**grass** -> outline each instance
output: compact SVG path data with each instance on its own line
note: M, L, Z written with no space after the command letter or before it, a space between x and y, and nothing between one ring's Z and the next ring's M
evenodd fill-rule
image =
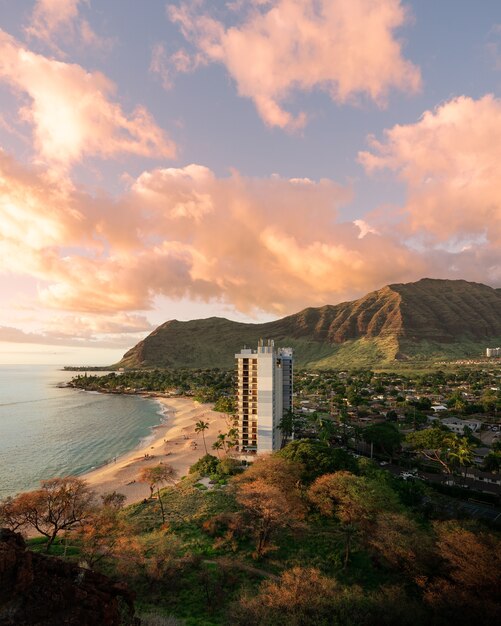
M314 519L308 519L308 525L298 531L282 530L272 539L273 549L258 562L251 557L255 548L253 538L249 535L236 538L236 545L214 543L220 536L211 536L204 528L203 523L215 515L238 510L238 506L228 490L201 491L196 487L198 476L191 476L176 487L163 490L164 504L170 520L167 533L180 542L181 552L189 556L189 560L173 574L151 584L141 581L130 581L138 596L138 611L145 613L152 611L184 620L184 624L194 626L214 626L228 623L228 613L231 603L237 600L244 590L255 592L266 576L277 577L285 570L297 565L314 567L349 584L356 582L369 588L376 588L389 577L375 568L364 551L354 550L348 569L342 570L344 545L336 522ZM156 501L148 501L128 508L127 516L143 534L161 525L160 513Z
M56 537L50 549L49 556L65 557L72 560L77 560L80 555L80 551L79 548L63 538ZM33 537L26 540L27 547L34 552L46 554L46 550L47 538L42 536Z
M198 475L190 475L174 487L161 490L161 496L169 523L175 526L189 522L199 523L212 516L221 513L236 510L237 506L231 494L225 489L202 490L198 485L205 486L200 484ZM153 529L161 523L160 508L157 500L149 500L128 506L128 518L145 531Z
M401 342L401 351L417 362L424 361L471 359L479 358L485 356L485 347L495 347L501 344L501 337L493 338L486 340L474 340L464 337L458 337L457 342L448 344L446 343L423 340L419 342Z
M174 586L172 580L159 581L158 587L153 590L136 589L139 593L138 612L145 613L154 611L166 615L173 615L183 620L183 624L187 626L215 626L228 623L227 617L228 607L232 602L237 600L243 588L256 589L261 579L257 577L253 577L246 571L239 571L224 564L204 562L200 561L193 564L178 574Z
M364 367L373 368L375 364L393 363L399 347L396 337L392 336L387 337L367 338L363 338L356 340L348 341L338 345L330 347L330 355L309 364L309 366L315 369L341 368Z

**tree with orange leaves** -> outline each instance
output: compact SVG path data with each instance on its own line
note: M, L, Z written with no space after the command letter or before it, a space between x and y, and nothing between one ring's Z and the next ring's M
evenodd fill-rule
M159 465L145 468L141 471L139 481L148 483L150 490L150 498L153 498L153 494L155 487L157 490L157 495L161 510L163 524L165 521L165 512L160 492L161 485L168 483L174 483L177 477L177 473L172 465L165 463L160 463Z
M436 615L436 623L450 623L465 625L474 623L483 624L495 624L501 622L501 607L499 577L501 566L501 543L495 533L488 532L480 526L464 526L456 521L436 522L434 526L436 536L434 576L430 576L422 581L425 602L432 608Z
M256 558L260 558L269 548L270 540L274 532L280 528L297 526L304 517L305 509L299 489L301 466L276 456L259 459L243 474L234 480L237 501L244 507L251 521L251 525L256 539Z
M328 517L337 517L341 523L345 541L345 550L344 565L347 566L350 557L353 538L357 534L367 535L375 526L379 514L384 511L398 511L398 500L394 492L386 484L363 477L357 476L346 471L340 471L335 473L322 475L313 484L307 493L310 500L322 514Z
M46 551L49 552L54 541L61 531L71 530L89 518L95 507L95 493L90 489L85 481L76 477L68 476L61 478L56 478L41 481L41 487L37 490L24 493L0 503L0 519L10 527L14 529L32 528L47 538Z
M89 517L72 532L72 536L79 543L81 559L91 568L101 561L115 555L120 541L127 536L128 525L120 512L124 505L126 496L115 491L101 496L102 506L94 511Z

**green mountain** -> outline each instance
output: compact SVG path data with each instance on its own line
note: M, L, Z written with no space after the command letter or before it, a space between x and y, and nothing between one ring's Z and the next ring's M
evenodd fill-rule
M501 291L482 284L458 280L423 279L414 283L388 285L355 301L308 309L275 321L259 324L247 324L216 317L185 322L174 320L164 323L125 354L117 366L129 368L174 367L198 368L212 367L233 368L235 354L244 346L255 347L259 338L273 338L277 345L294 347L297 366L312 368L379 367L404 361L429 360L482 356L486 347L501 345Z

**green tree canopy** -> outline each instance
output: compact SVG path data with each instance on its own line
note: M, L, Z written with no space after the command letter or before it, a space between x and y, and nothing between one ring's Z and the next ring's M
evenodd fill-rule
M437 427L411 433L406 436L406 443L414 450L419 452L427 458L438 463L444 468L447 473L451 473L451 460L449 454L450 450L455 446L456 435L443 428Z
M323 474L330 473L341 470L346 470L356 473L358 470L356 459L351 455L341 448L332 448L323 443L305 439L301 439L292 441L284 448L275 454L280 457L302 465L303 469L301 474L303 482L311 482Z
M403 438L397 427L393 423L385 422L383 423L371 425L364 429L363 434L363 438L366 442L371 443L379 450L391 457L400 447Z

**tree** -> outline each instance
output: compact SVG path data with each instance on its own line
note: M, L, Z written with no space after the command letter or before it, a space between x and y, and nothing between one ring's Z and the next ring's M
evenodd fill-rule
M205 432L209 427L209 422L205 422L201 420L196 423L195 427L195 431L198 435L198 433L202 433L203 441L206 454L207 455L208 453L205 438Z
M317 431L319 440L325 444L329 445L334 436L337 431L336 425L333 420L328 417L319 417L317 420Z
M412 579L434 569L435 561L431 538L411 517L399 512L380 511L376 516L374 526L365 538L369 550L383 560L391 569L408 574Z
M23 493L0 504L0 518L13 529L32 528L47 538L46 550L48 553L59 532L70 530L83 523L88 519L95 508L95 493L90 489L85 481L76 477L69 476L41 481L41 487L34 491Z
M409 433L406 437L406 443L409 443L411 449L421 453L425 458L439 463L447 473L451 473L451 465L449 457L449 451L455 444L456 436L449 431L441 428L434 427L426 430Z
M498 398L496 391L490 389L486 389L482 394L481 399L482 404L485 412L490 412L495 410Z
M456 437L450 441L450 447L448 451L448 456L451 461L457 463L460 467L464 467L465 473L466 475L466 467L472 464L474 452L473 451L474 447L467 437Z
M293 435L295 431L298 424L298 420L291 409L285 412L285 413L279 423L278 426L282 434L282 441L281 446L282 448L286 445L288 441Z
M327 624L332 623L333 604L339 592L337 580L325 577L318 569L295 567L282 573L278 581L267 581L262 584L259 592L245 595L241 598L239 604L234 606L231 618L231 623L240 626L246 626L250 624L259 624L265 626L270 626L274 624L289 624L293 626L308 624Z
M483 470L489 472L499 472L501 465L501 454L491 451L485 458L483 464Z
M339 417L339 421L342 426L341 435L341 439L344 445L346 445L348 441L348 431L347 427L350 420L348 412L346 406L343 405L340 409Z
M101 496L103 506L95 511L80 525L73 531L73 535L80 545L80 554L82 559L91 568L104 559L115 555L118 544L127 534L127 525L120 513L126 498L123 494L114 492Z
M256 546L255 557L260 558L269 548L269 544L273 534L280 528L297 526L304 517L305 508L299 493L300 466L277 456L272 456L257 460L245 473L234 479L236 498L240 505L244 507L250 519L250 526L256 538Z
M378 515L383 511L397 511L399 507L397 496L386 483L369 478L357 476L345 471L340 471L333 474L326 474L318 478L309 489L308 496L310 500L325 517L337 517L341 523L343 533L345 540L345 551L344 566L346 567L350 558L352 541L355 534L362 534L365 538L374 529Z
M220 442L222 444L221 446L217 445L217 446L213 445L212 447L217 450L222 448L227 453L234 447L237 445L238 434L238 430L234 427L230 427L227 433L219 433L217 437L216 442Z
M235 411L235 398L228 396L220 396L216 401L213 410L219 412L221 412L229 414L233 414Z
M255 624L262 626L276 626L286 624L290 626L328 626L335 625L380 626L384 625L419 626L426 623L422 610L417 603L407 597L402 587L384 587L374 591L367 591L356 585L344 587L335 579L328 577L315 568L297 566L283 572L278 579L264 581L258 590L246 593L233 605L230 618L232 626L249 626Z
M121 536L115 548L116 557L113 563L120 577L140 581L142 585L147 580L150 584L171 578L179 567L181 552L180 541L173 535L158 530L144 535Z
M447 407L454 410L454 411L463 413L465 411L467 404L462 394L458 390L446 401Z
M122 509L127 499L125 495L114 490L113 492L108 492L102 495L101 496L101 500L104 507L111 510L118 510Z
M219 438L214 441L212 445L212 449L217 451L217 452L219 458L219 451L222 449L224 449L224 441L223 441Z
M226 444L227 449L227 453L228 453L237 445L237 441L234 439L227 439Z
M354 473L357 473L357 462L353 456L341 448L332 448L323 443L318 442L306 439L299 439L290 442L281 450L276 455L280 457L298 463L302 466L301 476L304 482L311 482L320 475L341 470L348 470Z
M451 623L463 625L475 623L484 624L495 624L501 621L501 605L499 599L499 572L501 568L501 544L497 536L480 528L465 529L457 522L434 523L436 537L435 576L423 581L425 601L439 614L433 623Z
M16 531L23 528L25 524L23 501L17 497L15 498L10 496L0 502L0 526L8 528L13 531Z
M408 401L408 405L414 407L420 411L428 411L431 409L432 403L430 399L426 397L421 397L421 398L414 400Z
M162 463L156 466L148 467L142 469L139 480L148 483L150 490L150 498L154 497L153 496L154 489L157 488L157 495L161 510L162 518L162 522L165 523L165 513L163 503L160 492L160 485L167 483L174 483L177 478L177 471L169 464Z
M395 451L399 449L403 438L397 427L392 423L385 422L385 423L376 424L369 426L363 430L363 438L366 442L371 443L379 450L391 458L395 452Z
M363 400L359 390L356 385L350 385L347 390L347 399L350 405L355 408L362 404Z

